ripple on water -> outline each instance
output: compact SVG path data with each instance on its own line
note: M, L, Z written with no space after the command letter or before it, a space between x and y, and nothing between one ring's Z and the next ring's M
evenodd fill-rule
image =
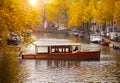
M61 60L49 60L51 61L47 60L26 60L25 63L27 65L27 69L29 74L29 77L26 79L29 80L33 83L37 83L41 82L42 83L42 82L46 83L50 82L57 83L62 83L69 82L67 83L78 82L82 82L86 83L93 82L118 82L120 81L119 78L120 73L119 71L120 67L119 69L115 64L117 63L110 61L79 61L73 61L67 60L69 61Z

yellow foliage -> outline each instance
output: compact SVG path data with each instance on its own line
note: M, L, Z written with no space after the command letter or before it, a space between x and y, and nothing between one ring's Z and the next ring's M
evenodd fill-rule
M89 21L91 17L90 10L91 10L87 4L89 3L87 2L85 2L81 0L82 1L78 1L72 0L70 5L70 9L68 13L69 15L69 20L68 24L69 26L73 25L80 26L80 23L81 25L84 21L85 22Z
M115 1L111 0L100 0L97 4L97 6L95 10L97 12L94 14L94 18L98 23L103 24L104 24L112 20L113 20L114 14L114 10L115 6L114 5Z
M59 22L63 20L63 21L67 21L67 16L68 6L69 2L66 0L53 0L47 4L46 5L46 10L45 14L46 12L46 17L47 21L54 21L58 22L59 25Z
M11 32L16 32L20 34L24 33L23 32L23 30L29 29L31 29L27 26L29 22L30 25L33 25L39 22L40 22L40 18L39 20L38 17L40 14L41 13L37 10L33 10L31 6L29 5L27 1L23 0L1 0L0 5L0 21L1 19L0 24L1 24L0 27L0 38L2 38L2 41L6 41L7 37L8 39L8 34Z
M114 19L120 22L120 1L119 0L115 2L115 10Z

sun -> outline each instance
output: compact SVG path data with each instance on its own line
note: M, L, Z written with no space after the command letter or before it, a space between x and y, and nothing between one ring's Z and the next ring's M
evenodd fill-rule
M35 5L37 4L37 0L29 0L30 2L30 4Z

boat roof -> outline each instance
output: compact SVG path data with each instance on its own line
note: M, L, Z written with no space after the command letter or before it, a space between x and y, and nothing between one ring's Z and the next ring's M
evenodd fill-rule
M73 43L72 41L64 39L40 39L40 40L35 42L34 44L37 46L69 46L67 45L72 46L77 46L82 44L80 43Z
M79 43L40 43L36 44L36 46L78 46L82 44Z

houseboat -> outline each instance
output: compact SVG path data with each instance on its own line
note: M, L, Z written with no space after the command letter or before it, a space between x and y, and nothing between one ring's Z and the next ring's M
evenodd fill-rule
M64 43L58 44L52 44L52 46L49 42L48 44L35 45L35 54L22 54L22 59L74 59L89 60L99 60L100 58L100 50L89 50L81 49L81 44L79 43L70 43L62 44Z
M98 34L90 34L90 42L97 43L98 43L102 41L102 37Z

